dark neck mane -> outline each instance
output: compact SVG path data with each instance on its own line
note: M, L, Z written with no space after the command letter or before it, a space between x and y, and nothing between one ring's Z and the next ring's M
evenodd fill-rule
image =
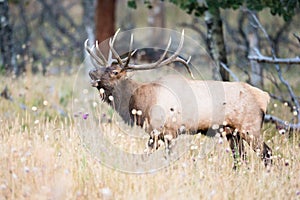
M125 79L118 82L118 84L112 89L108 90L106 89L104 100L112 106L118 113L126 123L131 124L133 123L130 116L129 103L131 97L133 93L133 92L142 84L130 79ZM109 100L109 96L113 96L113 102Z

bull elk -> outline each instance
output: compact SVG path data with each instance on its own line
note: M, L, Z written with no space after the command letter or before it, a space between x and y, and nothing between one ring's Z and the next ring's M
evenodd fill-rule
M90 55L91 60L95 68L89 72L92 86L98 88L101 98L114 107L124 121L132 125L135 123L140 126L147 124L146 129L150 136L148 146L153 149L157 149L159 140L169 144L172 139L185 132L196 133L216 127L222 131L223 135L225 134L235 158L236 152L234 151L238 148L240 156L244 156L243 145L243 140L247 142L261 157L264 161L265 165L271 163L271 150L263 141L261 133L261 128L269 99L269 95L265 92L259 89L242 82L231 82L211 81L193 80L174 75L165 77L153 82L147 83L141 83L133 80L127 76L127 72L132 71L156 69L167 65L174 62L179 62L183 64L190 73L192 75L189 69L189 60L182 59L179 54L183 46L184 38L184 31L182 31L181 38L177 49L173 55L166 57L171 43L171 37L164 52L156 62L148 64L133 64L129 61L136 50L132 50L133 38L131 34L129 50L126 58L121 58L114 48L114 43L118 34L118 30L113 37L109 41L109 55L107 60L100 50L98 42L90 48L86 39L85 48Z

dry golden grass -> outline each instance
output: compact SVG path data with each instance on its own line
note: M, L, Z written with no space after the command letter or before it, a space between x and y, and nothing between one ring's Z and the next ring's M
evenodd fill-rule
M251 150L247 148L249 164L241 164L237 171L232 170L233 160L226 141L217 144L204 158L200 158L199 147L209 138L198 135L193 137L193 145L199 148L194 148L168 167L152 173L144 174L136 174L126 173L103 166L83 146L71 112L71 97L72 85L74 77L49 77L43 78L35 76L30 79L26 77L18 80L12 80L8 78L1 78L1 90L6 82L15 101L11 102L0 97L0 199L296 199L300 198L300 161L299 132L289 136L276 134L273 126L265 125L264 132L274 152L274 164L270 169L266 169L261 161ZM110 140L115 140L115 145L122 145L126 148L130 147L132 141L128 139L118 139L122 134L113 121L110 125L106 124L105 134L111 135ZM144 140L135 146L140 149L144 144ZM26 105L26 110L22 109Z

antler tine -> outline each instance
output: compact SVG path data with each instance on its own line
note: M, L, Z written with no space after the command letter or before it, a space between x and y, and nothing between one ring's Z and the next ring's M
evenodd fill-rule
M130 55L131 58L135 53L136 53L138 49L136 49L132 51ZM124 58L123 57L122 62L126 62L128 57L128 56ZM129 53L129 52L128 51L128 53Z
M94 52L92 49L93 47L94 49L94 44L91 49L88 45L88 39L87 39L84 44L85 46L86 51L91 55L91 60L94 59L98 65L103 66L104 64L102 60L100 59L99 58ZM94 65L96 68L100 66L96 66ZM94 62L93 64L95 64Z
M108 65L111 65L113 61L114 60L116 60L112 58L112 53L111 49L109 49L108 58Z
M192 79L196 79L195 78L193 74L188 65L191 59L191 55L187 61L186 61L183 59L179 57L176 58L175 61L178 62L182 63L185 67L190 75Z
M90 59L92 64L96 69L99 68L99 64L97 62L96 64L95 58L94 60L91 56Z
M112 39L109 40L109 46L112 53L116 58L119 64L122 65L123 65L123 64L122 60L117 52L114 48L113 46L116 38L120 30L119 28L114 35Z
M159 64L161 63L167 54L168 51L172 41L172 38L170 37L166 48L163 54L160 58L156 63Z
M184 40L184 29L182 32L180 41L177 49L175 52L175 53L165 60L164 59L167 54L169 48L172 40L170 36L170 38L167 46L166 49L161 57L156 62L151 64L131 65L130 66L129 62L126 68L122 68L127 70L129 70L127 69L138 70L146 70L158 68L162 66L166 65L172 62L179 62L183 64L189 73L192 78L195 79L188 65L191 59L191 56L189 57L187 61L179 57L178 56L183 46Z
M127 58L125 60L126 62L124 66L123 70L126 69L126 68L128 65L130 61L132 54L133 56L132 52L133 38L133 34L131 34L130 41L129 49ZM136 52L135 50L134 53Z
M161 63L162 67L164 65L166 65L170 63L175 61L181 50L183 46L184 40L184 30L183 28L180 41L177 49L173 55L172 55L167 59Z
M190 69L188 65L191 59L191 57L190 55L187 61L186 61L183 59L179 57L178 56L183 46L184 40L184 30L182 30L181 39L177 49L173 55L171 56L166 60L161 63L161 66L166 65L172 62L179 62L183 64L192 78L193 79L195 79L193 74Z
M104 63L106 67L108 63L105 57L102 53L99 47L99 42L97 39L96 44L96 49L97 55L99 55L100 58Z
M168 42L168 44L163 54L156 62L149 64L133 65L128 64L126 68L127 71L127 69L138 70L145 70L154 69L160 67L160 64L163 60L167 54L169 48L171 44L172 38L171 40L171 36Z
M183 46L184 40L184 30L183 30L181 35L181 39L179 43L178 47L174 54L165 60L164 59L167 54L169 48L172 40L170 36L170 38L167 46L166 49L161 57L155 63L149 64L133 65L129 65L128 63L128 67L125 69L140 70L146 70L158 68L165 65L169 64L169 63L178 61L179 62L183 62L184 60L177 59L180 52ZM188 66L186 62L184 66Z

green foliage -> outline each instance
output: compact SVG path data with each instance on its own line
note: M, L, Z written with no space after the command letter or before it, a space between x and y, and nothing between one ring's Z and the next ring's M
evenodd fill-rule
M8 0L9 3L18 4L19 2L19 0Z
M135 9L137 8L137 6L135 0L128 0L127 3L128 7Z
M137 5L135 0L128 0L127 3L128 7L135 9L137 9ZM152 9L152 5L150 1L151 0L144 0L144 4L146 5L148 9ZM162 1L164 0L160 0Z
M226 9L237 9L243 6L247 7L248 9L256 11L260 11L266 8L270 9L271 14L276 15L282 16L286 21L290 20L295 14L295 9L299 8L300 0L284 0L280 1L276 0L209 0L205 1L191 0L170 0L168 1L178 6L183 10L190 14L197 16L202 16L206 10L214 10L219 8ZM136 0L128 0L128 6L135 9L137 9ZM144 0L144 4L149 8L152 8L150 0Z
M108 113L107 113L110 119L112 119L113 116L115 112L113 108L109 108L108 111Z
M68 91L64 91L66 92L62 94L61 95L59 99L60 106L61 105L63 105L61 106L66 107L71 100L72 98L72 90L66 90Z
M0 65L0 73L1 77L3 74L4 76L6 71L4 65Z
M295 14L295 10L298 8L299 8L300 1L298 0L284 0L280 1L276 0L246 0L246 4L249 9L259 11L263 10L265 8L269 8L271 13L271 14L276 15L282 16L286 21L290 20Z
M9 3L16 4L22 3L23 2L19 0L8 0ZM24 5L28 5L30 2L30 0L25 0L24 3L23 1Z

